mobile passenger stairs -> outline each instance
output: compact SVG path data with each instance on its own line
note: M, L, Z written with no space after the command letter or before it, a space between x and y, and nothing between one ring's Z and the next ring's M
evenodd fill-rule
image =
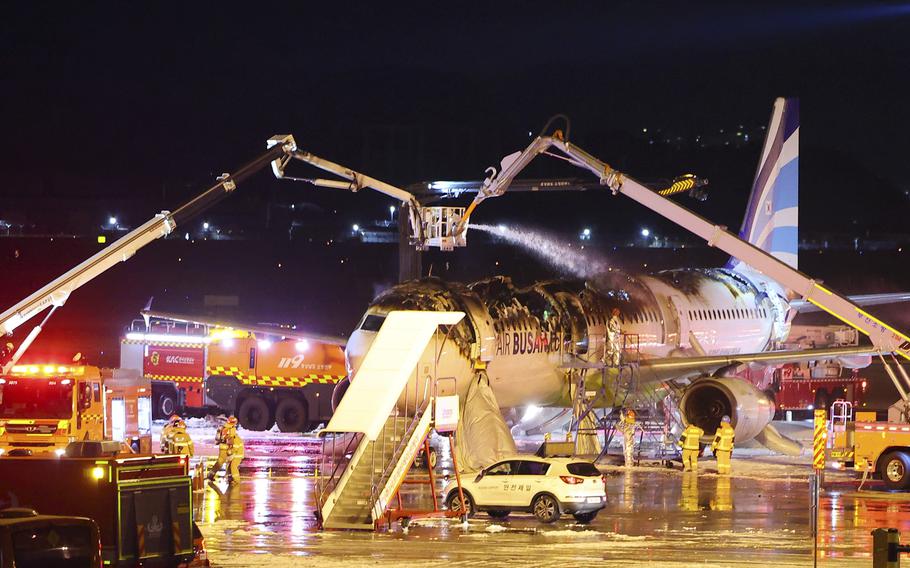
M433 467L429 467L429 480L405 480L421 448L429 455L428 437L434 425L434 414L439 431L453 430L458 414L455 392L454 379L437 379L435 363L445 335L438 326L457 324L465 315L460 312L432 312L398 311L388 315L326 429L322 431L323 445L322 461L316 483L317 516L322 528L373 530L401 518L405 521L418 516L459 516L461 511L443 511L437 498ZM432 510L413 503L413 495L400 495L403 483L418 483L430 487ZM450 435L454 462L454 443ZM457 464L455 474L460 486ZM406 498L411 508L404 507Z

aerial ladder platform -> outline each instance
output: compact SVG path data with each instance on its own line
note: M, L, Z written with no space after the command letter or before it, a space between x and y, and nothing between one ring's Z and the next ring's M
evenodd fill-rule
M431 431L436 387L435 363L437 359L439 326L457 324L465 315L461 312L394 311L389 313L327 427L320 434L323 438L323 462L317 482L316 501L322 528L373 530L384 516Z
M711 246L721 250L774 280L800 297L869 337L873 348L898 391L904 406L904 421L910 421L910 378L897 356L910 360L910 337L865 311L847 298L731 232L725 227L713 223L613 167L572 143L557 129L552 134L536 136L524 150L505 156L502 160L498 172L495 168L487 169L492 173L484 181L473 201L466 209L454 233L459 236L467 229L470 216L479 204L486 199L503 195L517 175L537 156L545 155L566 161L574 166L587 170L597 177L601 186L609 188L614 195L624 195L702 238ZM775 112L783 106L785 99L776 99Z

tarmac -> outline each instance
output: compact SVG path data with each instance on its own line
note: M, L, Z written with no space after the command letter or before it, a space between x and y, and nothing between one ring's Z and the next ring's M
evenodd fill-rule
M197 493L196 514L213 566L426 566L444 561L451 565L527 566L719 566L773 565L783 567L812 565L813 541L810 529L810 465L808 456L790 458L749 447L734 452L734 474L718 477L713 459L702 459L698 475L656 465L632 468L604 465L608 505L591 524L582 525L567 516L553 524L542 524L529 514L514 514L504 521L495 521L481 512L465 524L456 519L435 518L415 519L404 529L398 522L378 532L319 531L315 518L313 492L320 445L315 436L243 432L247 451L241 483L228 487L223 479ZM867 483L861 492L853 472L828 471L819 503L818 566L871 566L871 529L891 526L903 532L910 530L910 495L885 492L877 482ZM211 430L205 426L193 430L199 454L212 456L216 449L199 438ZM429 492L406 497L431 509ZM441 450L441 470L447 466L447 452Z

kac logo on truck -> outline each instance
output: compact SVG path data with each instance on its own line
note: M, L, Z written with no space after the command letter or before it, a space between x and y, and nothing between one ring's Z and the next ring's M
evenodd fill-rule
M184 365L196 365L196 358L191 356L171 355L165 355L164 360L165 364ZM150 361L153 366L158 366L161 361L161 356L159 352L155 351L150 354Z

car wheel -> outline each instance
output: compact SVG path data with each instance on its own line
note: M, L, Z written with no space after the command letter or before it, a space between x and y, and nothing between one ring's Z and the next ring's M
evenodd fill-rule
M544 494L537 497L532 504L532 510L535 517L542 522L547 523L551 523L557 521L560 517L560 512L558 503L555 498L546 494Z
M438 457L435 448L430 447L427 461L428 465L428 469L435 470L437 465Z
M594 512L580 513L576 513L572 515L578 523L585 524L589 523L595 519L599 511L592 511Z
M246 398L241 402L238 411L238 419L243 428L254 431L264 431L270 429L274 422L268 405L264 399L254 395Z
M509 515L511 511L505 510L492 510L488 511L488 515L492 518L498 520L502 520L506 519Z
M290 397L283 397L278 403L276 410L276 422L280 431L285 432L303 432L308 424L306 407L303 402L296 398Z
M469 493L463 491L464 497L464 507L462 507L461 498L457 490L453 490L446 499L447 508L451 511L458 511L460 510L466 512L467 518L473 518L475 514L475 509L473 501Z
M910 484L910 456L901 450L887 453L881 460L881 466L879 470L883 481L888 489L893 490L902 490L907 489Z

